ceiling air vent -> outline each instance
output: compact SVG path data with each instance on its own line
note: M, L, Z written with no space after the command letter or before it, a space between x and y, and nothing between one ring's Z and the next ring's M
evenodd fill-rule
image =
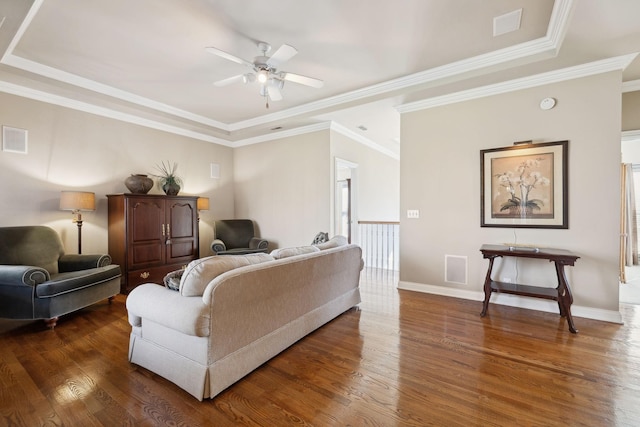
M514 11L500 16L494 17L493 24L493 35L494 37L518 30L521 24L522 8Z

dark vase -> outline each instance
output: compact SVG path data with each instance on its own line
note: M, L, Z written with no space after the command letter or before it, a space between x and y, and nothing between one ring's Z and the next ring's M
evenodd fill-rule
M173 196L177 195L179 192L181 188L177 183L173 182L169 183L169 181L162 186L162 188L166 195Z
M154 184L153 180L146 175L142 174L133 174L124 180L125 185L130 192L134 194L144 194L148 193Z

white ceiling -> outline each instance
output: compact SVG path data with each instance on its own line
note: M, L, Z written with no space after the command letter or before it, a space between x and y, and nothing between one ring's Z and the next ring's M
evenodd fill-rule
M408 0L393 2L381 0L63 0L1 0L0 5L0 91L18 94L231 146L261 141L269 138L331 126L390 155L398 156L400 146L398 105L444 95L476 87L640 51L640 2L636 0ZM213 46L250 61L258 54L257 41L265 41L273 45L272 53L283 43L296 47L299 53L279 68L324 80L324 87L317 89L287 82L282 91L284 100L266 105L257 83L215 87L212 82L245 72L245 67L206 52L204 47ZM494 18L522 8L521 29L496 37L492 35ZM639 86L640 60L635 60L623 74L628 86Z

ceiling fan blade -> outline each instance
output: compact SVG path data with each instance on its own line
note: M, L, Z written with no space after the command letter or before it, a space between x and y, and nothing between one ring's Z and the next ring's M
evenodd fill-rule
M304 85L316 88L320 88L323 87L324 83L322 80L317 79L297 74L285 72L280 73L280 77L285 80Z
M238 82L244 82L246 78L244 74L240 74L240 75L233 76L225 79L214 82L214 86L221 87L225 86Z
M254 64L250 62L221 50L214 47L207 47L204 49L208 52L228 60L253 68Z
M282 44L278 49L267 61L267 65L272 68L277 68L281 64L289 60L298 53L297 49L287 44Z
M278 101L282 100L282 94L280 90L277 86L269 85L267 86L267 90L269 97L269 99L273 101Z

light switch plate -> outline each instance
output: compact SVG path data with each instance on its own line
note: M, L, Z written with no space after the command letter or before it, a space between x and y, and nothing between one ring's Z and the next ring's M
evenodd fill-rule
M407 218L414 219L420 218L419 217L419 210L407 210Z

